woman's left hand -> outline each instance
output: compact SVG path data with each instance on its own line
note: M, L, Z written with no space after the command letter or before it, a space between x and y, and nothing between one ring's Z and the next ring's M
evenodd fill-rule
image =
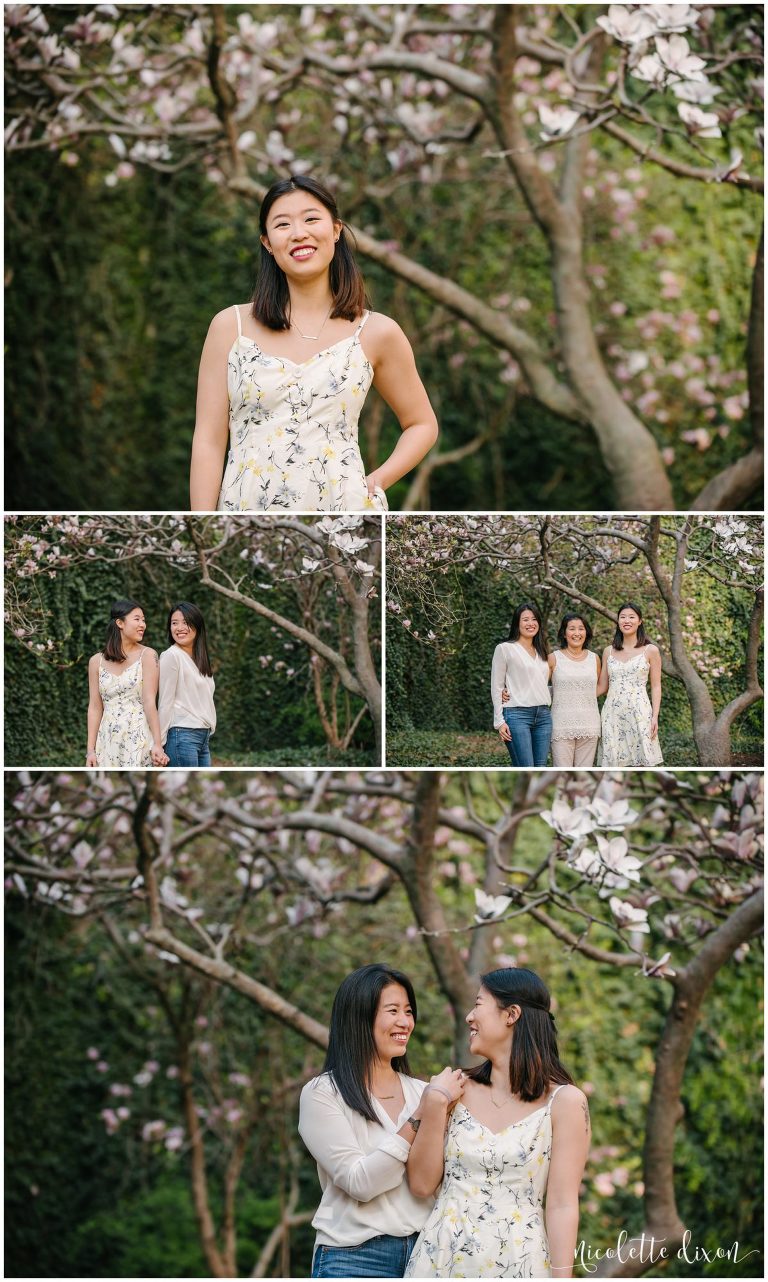
M161 745L153 744L150 755L152 764L157 767L162 767L167 766L170 760Z
M368 496L372 501L375 497L375 492L377 488L384 490L385 488L381 475L380 468L367 475L366 481Z
M658 716L653 716L651 720L650 727L650 738L655 739L658 734Z

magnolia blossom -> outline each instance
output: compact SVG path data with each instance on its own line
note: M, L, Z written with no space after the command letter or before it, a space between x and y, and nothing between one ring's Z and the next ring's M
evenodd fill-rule
M606 801L600 798L595 798L588 807L596 822L596 826L611 829L627 827L637 819L639 813L632 809L628 800L624 798L611 802Z
M712 84L703 76L700 80L674 82L671 87L673 94L680 99L700 105L708 105L713 101L715 96L722 92L721 88Z
M624 837L616 837L608 839L600 834L595 834L601 861L606 868L621 878L626 878L632 881L639 882L642 865L641 861L628 853L628 844Z
M551 810L542 811L540 817L560 835L572 839L587 835L593 831L595 825L588 808L584 806L577 806L572 809L563 797L557 797L553 802Z
M678 112L691 133L704 138L717 138L722 136L717 113L711 112L704 112L698 106L681 101L678 105Z
M615 896L612 896L609 901L609 905L616 920L619 925L638 932L650 933L650 927L647 920L647 910L636 908Z
M658 56L665 67L676 76L688 80L695 81L704 79L703 70L706 65L704 60L691 52L689 44L686 38L680 35L673 35L668 39L659 36L655 41L656 51Z
M477 909L475 916L476 921L484 921L491 920L502 915L512 902L511 898L506 896L491 896L476 887L474 892Z
M633 44L643 41L652 36L659 30L660 25L651 11L656 8L665 9L677 6L639 6L633 9L623 5L610 4L608 14L597 18L597 24L610 35L622 43Z
M540 104L537 109L543 129L540 136L545 139L562 137L570 133L580 116L580 112L561 106L552 108L544 104Z

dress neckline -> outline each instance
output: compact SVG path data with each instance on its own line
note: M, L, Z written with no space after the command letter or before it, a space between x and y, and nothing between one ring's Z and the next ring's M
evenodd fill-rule
M132 670L141 662L144 646L138 658L131 664L120 672L115 673L106 668L103 661L103 655L100 655L100 670L105 672L106 674L118 677L125 675L128 672Z
M265 352L257 340L239 333L232 345L230 352L242 342L249 343L255 347L264 359L275 361L283 365L287 364L298 370L309 365L319 357L324 355L338 347L350 342L359 342L359 335L371 312L365 310L358 325L353 333L327 346L303 361L299 362L294 361L289 358Z
M609 658L622 666L627 666L639 657L647 660L647 657L645 653L645 647L639 648L638 653L625 660L618 659L612 646Z
M554 1096L554 1091L545 1105L541 1106L516 1122L510 1123L499 1131L495 1131L477 1118L467 1107L463 1102L459 1101L459 1105L475 1123L495 1137L502 1135L507 1131L516 1127L522 1124L543 1111L547 1110Z

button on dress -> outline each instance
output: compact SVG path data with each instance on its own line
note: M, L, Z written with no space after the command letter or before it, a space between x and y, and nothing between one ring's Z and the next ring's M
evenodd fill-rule
M445 1140L445 1170L437 1201L415 1247L404 1276L419 1278L538 1278L552 1276L544 1219L543 1203L550 1164L552 1139L551 1103L561 1086L557 1086L544 1106L496 1134L475 1118L460 1101L453 1110Z
M358 419L374 373L360 343L360 334L370 314L366 312L355 332L300 363L263 352L256 341L243 336L239 308L235 308L239 332L228 356L228 381L230 446L217 509L232 512L328 511L387 511L385 491L378 489L373 499L368 496L365 471L358 443Z

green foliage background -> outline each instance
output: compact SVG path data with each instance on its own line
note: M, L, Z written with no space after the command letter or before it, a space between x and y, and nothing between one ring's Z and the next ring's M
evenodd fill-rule
M372 760L374 741L372 721L367 713L361 720L348 753L334 753L328 748L314 699L307 649L266 619L204 587L194 573L181 572L163 562L149 559L116 567L97 563L60 572L55 579L38 578L43 606L50 611L50 636L62 641L62 666L37 657L6 631L5 666L5 760L14 765L82 765L85 758L88 687L87 661L103 645L111 602L122 595L137 599L145 610L148 626L143 642L159 653L169 645L165 631L169 607L177 600L192 600L204 612L216 688L217 728L210 742L214 764L305 765L331 763L359 765ZM296 610L288 589L278 584L269 593L269 607L292 618ZM259 657L269 654L296 670L292 678L261 665ZM351 695L355 712L360 702ZM373 628L379 615L372 611Z
M6 1009L7 1272L9 1276L206 1277L192 1208L187 1157L140 1141L141 1118L180 1122L174 1083L164 1074L176 1051L154 991L124 965L95 920L71 920L15 897L9 898ZM583 1188L581 1234L594 1249L612 1246L621 1227L633 1232L642 1226L639 1189L644 1118L653 1072L653 1052L670 996L665 984L646 981L634 970L605 969L567 951L535 923L519 920L499 926L493 947L543 974L556 1000L561 1056L578 1084L590 1091L595 1151ZM760 1080L762 988L761 947L755 942L742 961L725 965L703 1007L687 1070L676 1154L676 1186L680 1212L696 1243L712 1249L739 1242L744 1261L691 1265L675 1260L648 1270L649 1277L763 1277L761 1184L762 1140ZM263 1108L243 1166L237 1213L239 1275L247 1277L277 1215L277 1198L287 1144L296 1132L298 1088L322 1066L322 1052L270 1021L241 997L171 968L173 1002L189 1001L206 1018L222 1080L233 1068L252 1074ZM378 905L346 905L325 932L295 930L292 944L278 950L245 941L237 964L324 1022L336 987L348 970L380 958L412 975L420 1006L411 1059L414 1072L424 1077L451 1060L453 1021L421 943L407 932L414 918L399 884ZM149 1087L133 1087L132 1120L108 1138L99 1111L121 1102L108 1095L108 1082L129 1082L150 1056L163 1066ZM314 1232L308 1225L293 1232L287 1276L308 1276ZM469 893L457 877L441 879L441 893L449 913L465 921ZM300 1209L316 1207L319 1193L314 1164L301 1149ZM217 1208L225 1150L208 1137L208 1174ZM529 824L521 831L515 862L526 864L541 854ZM613 1194L600 1194L595 1176L617 1171ZM111 1071L101 1076L85 1052L97 1046ZM209 906L228 870L211 868ZM473 777L476 806L483 812L482 780Z
M391 611L387 616L387 761L393 765L507 765L506 749L500 752L492 726L489 671L495 645L508 637L512 612L519 601L532 599L541 609L550 646L555 643L560 618L569 609L585 613L595 629L591 648L600 655L613 638L611 623L558 593L532 590L530 581L515 578L507 571L485 562L466 574L458 568L444 577L435 576L434 583L441 602L454 611L454 624L432 644L413 638L413 630L425 637L435 621L412 601L407 608L413 624L409 632ZM694 572L685 578L690 597L686 603L704 639L704 655L714 656L726 673L710 683L718 710L741 689L750 605L745 595ZM637 600L642 604L647 634L668 652L669 648L661 602L648 572L629 567L595 579L584 590L601 601ZM659 735L666 765L689 766L697 765L689 703L682 683L663 676ZM762 762L763 705L757 702L736 722L733 739L735 758ZM487 747L477 737L485 731Z
M19 510L185 509L199 354L212 315L251 294L258 248L257 208L209 181L197 163L168 174L144 170L110 188L103 183L117 161L107 142L94 137L78 144L74 168L43 149L9 155L7 167L7 287L6 506ZM718 359L724 372L743 370L751 271L761 215L758 201L741 189L676 180L596 133L593 138L595 194L585 209L585 246L598 342L611 368L617 344L627 350L643 347L636 320L659 306L659 271L677 272L683 293L665 308L696 318L701 337L684 341L667 329L652 344L664 372L680 355ZM385 202L372 200L366 191L393 180L385 146L369 145L353 117L345 140L332 128L333 102L303 82L288 93L284 105L301 113L289 143L320 178L331 174L346 218L505 312L514 297L530 308L522 319L557 369L552 323L554 303L545 243L500 160L492 156L491 132L444 161L445 176L428 185L405 174ZM441 448L456 449L487 428L491 439L478 453L434 472L426 507L441 509L600 510L613 506L610 481L590 429L556 418L500 376L505 368L498 349L466 323L367 259L361 260L375 308L396 317L407 331L442 428ZM680 436L702 425L700 411L684 390L685 378L661 373L661 399L646 419L659 444L675 454L670 466L681 509L707 477L743 454L748 438L748 421L731 422L723 414L719 389L712 442L704 453ZM372 460L392 448L399 432L393 416L371 392L361 423L364 456ZM617 228L609 184L640 168L643 191L634 232ZM732 142L751 156L754 140L732 123ZM400 507L409 486L405 479L389 493L392 509ZM250 13L269 21L269 11L256 6L226 6ZM161 21L172 40L179 20L173 13ZM673 234L671 244L653 239L660 223ZM268 133L272 108L266 104L258 127ZM627 307L621 318L607 313L612 300ZM71 19L51 13L53 26ZM630 400L644 384L632 383Z

